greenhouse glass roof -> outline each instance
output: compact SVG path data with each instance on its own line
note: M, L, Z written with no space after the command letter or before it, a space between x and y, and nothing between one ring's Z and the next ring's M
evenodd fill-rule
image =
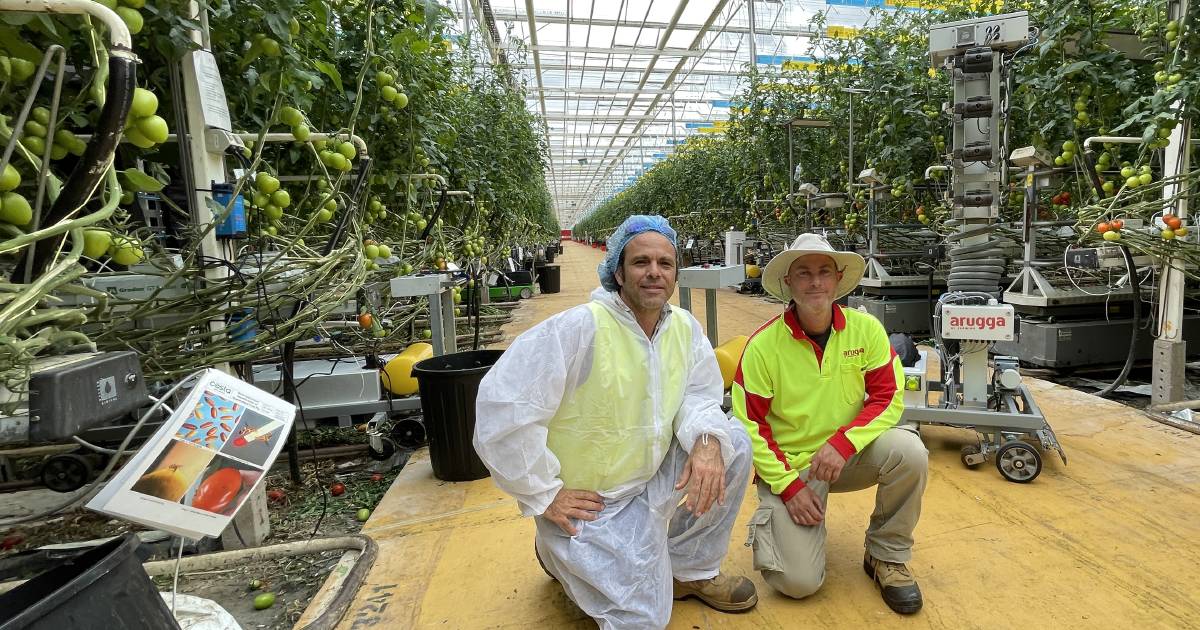
M546 177L560 222L567 228L606 198L626 186L690 135L720 132L739 83L751 60L777 68L788 59L802 60L812 33L809 22L821 11L827 12L827 26L860 26L867 21L871 6L884 6L884 0L449 0L461 19L469 14L472 33L491 33L485 39L494 58L505 57L528 88L528 108L545 120L549 155Z

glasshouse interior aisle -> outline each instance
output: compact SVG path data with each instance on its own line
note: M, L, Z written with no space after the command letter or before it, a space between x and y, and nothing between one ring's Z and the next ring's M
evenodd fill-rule
M1161 627L1190 627L1200 623L1200 594L1178 578L1193 566L1192 540L1200 499L1190 489L1200 476L1193 435L1147 420L1139 411L1036 379L1032 387L1070 457L1068 466L1050 457L1036 484L1012 484L999 477L990 465L968 471L959 460L959 448L970 441L970 432L928 426L921 430L930 454L930 475L912 565L926 598L924 610L915 617L899 617L887 609L862 571L862 533L874 502L872 491L833 495L830 501L827 576L820 593L799 602L774 593L751 568L746 525L756 503L750 494L743 503L722 569L752 577L761 597L756 609L740 615L720 614L693 600L676 602L669 628L789 628L802 619L830 628L857 628L882 623L889 627L976 628L1095 628L1115 619ZM533 553L533 521L521 517L514 502L489 479L452 484L434 479L426 452L417 452L362 529L379 543L379 557L340 628L356 628L355 619L375 619L381 628L589 628L595 626L540 569ZM506 331L511 335L585 299L595 286L600 250L566 242L561 294L538 297L520 307L529 313ZM748 334L782 305L731 291L719 294L721 335Z

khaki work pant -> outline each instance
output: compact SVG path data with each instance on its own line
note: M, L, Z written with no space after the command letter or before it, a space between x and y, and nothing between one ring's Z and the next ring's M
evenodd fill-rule
M914 529L919 519L922 496L927 480L927 450L913 427L895 427L886 431L863 450L849 460L831 489L826 482L813 482L809 486L826 506L829 492L851 492L877 485L876 504L866 535L865 548L871 556L881 561L905 563L910 560ZM779 496L772 493L767 485L759 481L757 485L760 504L750 520L750 538L747 544L753 544L753 567L760 571L767 583L782 594L795 598L804 598L816 592L824 582L826 561L826 529L824 521L814 527L794 524ZM800 476L807 479L807 469Z

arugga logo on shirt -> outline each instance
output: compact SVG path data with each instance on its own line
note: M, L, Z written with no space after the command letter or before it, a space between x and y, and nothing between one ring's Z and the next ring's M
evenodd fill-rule
M850 358L859 356L865 353L865 349L860 347L860 348L851 349L843 351L843 358Z

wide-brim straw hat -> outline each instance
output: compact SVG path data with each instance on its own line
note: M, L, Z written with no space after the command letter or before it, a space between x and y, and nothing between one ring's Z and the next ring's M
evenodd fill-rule
M771 259L763 272L761 283L766 292L786 303L792 300L791 292L784 280L793 262L802 256L814 254L824 255L833 259L838 270L842 272L843 276L836 288L834 299L839 299L852 292L858 285L865 271L866 265L864 258L857 253L835 250L823 236L811 233L805 233L796 238L789 248Z

